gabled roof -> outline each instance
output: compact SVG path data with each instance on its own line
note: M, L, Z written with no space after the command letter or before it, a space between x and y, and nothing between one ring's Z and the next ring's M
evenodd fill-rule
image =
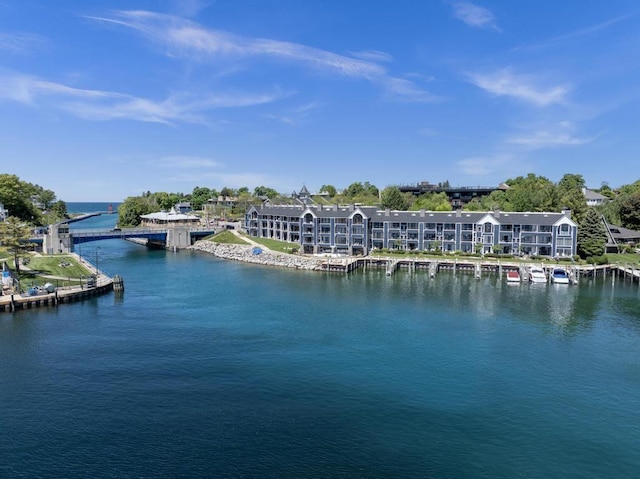
M494 211L486 212L448 211L444 212L426 211L406 211L382 210L375 206L345 205L298 205L294 206L280 205L265 205L256 209L259 213L264 214L282 216L295 216L310 213L319 218L347 218L359 211L366 217L374 221L426 222L455 223L478 223L489 221L495 224L509 224L544 225L553 226L561 222L576 226L575 222L563 213L545 212L498 212Z
M607 223L606 225L611 234L616 241L636 241L640 239L640 232L622 227L614 225Z
M553 226L560 220L566 218L567 222L573 226L577 226L574 222L563 213L543 212L500 212L498 219L501 224L517 224L544 225Z
M586 200L607 201L609 198L601 194L591 190L584 188L583 190L583 194Z
M170 221L199 221L199 216L178 213L172 212L163 212L156 212L139 216L143 219L151 220Z

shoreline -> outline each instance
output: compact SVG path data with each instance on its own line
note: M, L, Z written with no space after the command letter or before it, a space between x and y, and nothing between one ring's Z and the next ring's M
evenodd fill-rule
M336 272L349 273L364 265L365 269L372 266L386 269L387 275L392 275L397 269L427 269L432 277L439 270L457 270L473 272L478 277L483 274L492 273L500 274L512 270L520 271L536 262L531 263L466 261L459 258L450 259L446 258L432 259L396 258L381 257L339 258L295 256L269 250L262 245L260 254L253 254L254 245L246 245L214 243L206 240L201 240L186 249L208 253L222 259L261 265L292 269L323 272ZM640 269L633 266L616 264L598 265L569 265L557 263L540 265L549 272L555 267L561 267L570 271L574 276L574 283L578 283L581 277L592 277L616 273L640 283Z
M316 258L308 258L273 252L263 247L260 254L253 254L254 245L243 245L214 243L210 241L200 240L185 249L199 251L211 254L218 258L268 266L282 267L292 269L318 271L322 271L325 260Z

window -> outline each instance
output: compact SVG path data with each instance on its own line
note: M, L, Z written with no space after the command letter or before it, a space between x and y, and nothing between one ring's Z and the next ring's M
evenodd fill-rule
M571 233L570 225L566 224L562 224L559 228L559 235L565 236L569 236Z

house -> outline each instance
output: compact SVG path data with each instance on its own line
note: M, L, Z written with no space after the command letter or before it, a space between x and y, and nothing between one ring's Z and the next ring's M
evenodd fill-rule
M582 188L582 192L585 198L587 206L598 206L609 201L609 198L601 194L586 188Z
M174 206L174 210L179 213L184 214L186 214L192 212L193 210L190 202L179 202Z
M264 204L257 207L253 206L248 209L245 216L245 228L250 236L268 238L300 244L300 251L307 254L343 254L348 255L367 254L376 249L398 249L412 251L426 251L435 249L451 252L457 251L490 253L498 249L504 253L518 253L547 256L571 256L576 253L577 235L577 224L572 221L569 209L559 213L466 212L399 211L381 210L377 207L353 205L344 206L332 205L285 205L273 206Z
M606 248L606 252L617 252L618 245L633 244L640 244L640 232L629 229L623 227L610 224L603 219L607 233L608 238Z
M1 202L0 205L0 221L4 221L9 215L9 213L7 209L5 209L3 204Z

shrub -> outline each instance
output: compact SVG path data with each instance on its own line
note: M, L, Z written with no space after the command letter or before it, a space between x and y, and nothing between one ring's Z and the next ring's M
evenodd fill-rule
M591 256L586 258L587 263L597 265L604 265L609 263L608 258L605 254L600 256Z

